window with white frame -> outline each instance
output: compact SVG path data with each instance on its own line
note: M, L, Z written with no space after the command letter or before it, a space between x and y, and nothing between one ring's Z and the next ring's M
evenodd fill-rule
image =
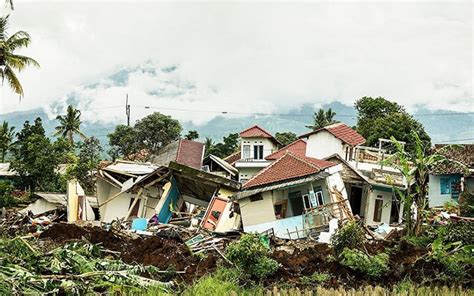
M253 146L254 150L254 159L260 160L263 159L263 154L264 146L262 145L255 145Z
M243 159L247 159L251 158L250 151L250 145L245 145L244 143L242 150L242 157Z

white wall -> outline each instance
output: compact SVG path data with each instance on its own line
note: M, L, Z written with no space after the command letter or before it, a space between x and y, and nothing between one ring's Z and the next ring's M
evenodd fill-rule
M265 168L263 167L260 168L256 167L239 167L239 180L245 179L249 180L250 179L263 169Z
M269 155L276 151L278 149L276 144L271 140L267 138L242 138L241 141L241 159L243 159L243 145L250 145L250 158L253 158L254 154L253 146L256 145L263 145L263 158L264 158Z
M332 155L338 153L341 157L345 158L345 152L343 149L343 144L340 140L335 137L330 133L324 130L309 136L307 140L306 156L321 159Z
M371 225L383 223L390 224L390 218L392 203L392 193L373 189L368 191L367 201L368 203L366 207L365 220L365 224ZM383 203L381 221L377 222L373 221L374 215L375 201L378 195L382 196Z
M39 198L34 202L30 204L24 210L20 211L26 213L30 211L35 215L41 214L58 208L58 204L53 204L43 199L44 198Z
M242 222L244 226L256 225L268 222L275 221L276 219L274 212L273 202L272 195L270 191L262 193L262 198L264 199L252 202L251 203L250 198L246 198L239 200L239 202L242 218Z
M429 200L429 207L439 207L444 205L445 203L453 200L452 197L451 193L445 194L441 194L440 181L441 176L435 175L431 175L430 173L429 178L429 194L428 192Z

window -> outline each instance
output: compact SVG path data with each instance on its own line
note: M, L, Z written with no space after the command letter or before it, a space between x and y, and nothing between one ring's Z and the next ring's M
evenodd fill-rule
M304 212L304 207L302 195L300 191L295 191L297 192L290 192L289 195L290 207L291 205L292 211L294 216L302 215Z
M250 196L250 202L253 202L263 200L263 198L261 194L258 194Z
M375 201L374 214L373 221L376 222L381 222L382 213L383 207L383 200L381 195L378 195Z
M243 145L242 154L242 158L245 159L249 159L251 157L250 154L250 145Z
M263 147L264 149L263 145L254 145L254 159L259 159L257 160L263 159Z
M280 201L274 204L274 211L276 219L281 219L285 218L286 214L287 204L287 200L282 200L284 201Z
M323 192L321 191L317 191L316 194L317 201L319 206L320 206L324 205L324 201Z

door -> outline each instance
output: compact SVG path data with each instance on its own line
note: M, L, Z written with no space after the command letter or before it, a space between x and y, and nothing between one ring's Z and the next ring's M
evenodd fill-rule
M360 216L362 196L362 188L360 187L351 186L350 204L352 211L354 215L358 215Z

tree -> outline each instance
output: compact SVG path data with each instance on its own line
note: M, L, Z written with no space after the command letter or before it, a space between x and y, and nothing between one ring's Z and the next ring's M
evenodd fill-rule
M412 131L410 136L414 139L412 152L405 150L404 146L392 136L391 139L396 148L396 152L382 162L383 164L390 165L400 170L405 178L408 185L406 191L395 189L397 195L403 203L404 207L404 212L407 228L407 235L414 235L419 236L421 232L421 228L423 220L423 216L426 209L427 203L429 176L429 169L443 162L453 162L442 155L443 151L452 147L452 145L447 145L435 152L430 154L430 146L425 144L418 135L416 131ZM415 205L416 211L415 219L413 221L414 212L411 205Z
M185 136L186 139L191 140L195 140L199 138L199 133L195 130L190 130Z
M78 158L76 163L71 170L70 175L76 178L80 184L84 187L85 191L89 193L95 193L95 189L94 170L96 170L101 160L100 154L103 150L98 139L94 137L90 137L83 142L78 143L79 151Z
M37 118L32 126L27 120L21 131L17 133L17 140L11 150L13 155L12 168L19 174L21 185L28 186L32 192L39 188L40 190L47 191L65 190L65 184L61 184L61 179L57 171L59 164L67 163L72 151L71 145L63 137L53 143L45 135L41 119Z
M232 133L227 136L223 137L223 142L215 144L212 144L212 140L208 138L206 140L206 155L212 154L219 157L223 158L233 153L238 149L239 145L239 134L237 133ZM211 144L211 145L208 149L207 147L208 143L208 139L209 139Z
M80 110L76 109L70 104L67 109L66 114L62 116L60 114L55 118L59 121L59 125L56 128L55 136L59 135L67 139L72 146L74 143L74 134L78 134L82 139L87 139L86 135L80 130L80 126L81 122L80 118L81 114Z
M139 150L139 146L137 134L136 130L132 127L124 125L117 125L113 133L108 135L109 140L109 144L112 148L109 152L114 159L120 156L126 156L136 152Z
M276 140L280 142L283 146L285 146L297 140L298 138L296 134L292 132L277 132L275 135Z
M121 156L125 157L131 154L136 153L143 149L153 152L157 151L162 147L170 143L179 139L182 131L182 127L178 120L176 120L171 117L156 112L138 121L133 127L122 125L118 125L113 133L109 134L109 143L112 148L109 152L114 158Z
M39 63L32 58L22 55L16 54L15 52L20 49L28 47L31 41L30 35L24 31L19 31L10 36L7 34L9 14L0 18L0 76L2 80L2 85L6 78L11 89L20 96L20 100L24 95L24 91L22 86L14 71L15 70L22 71L28 66L32 65L33 66L39 67Z
M327 111L324 111L324 109L319 109L319 111L314 113L313 118L313 125L305 126L311 129L316 130L337 122L337 121L334 120L334 116L336 115L335 111L334 113L330 107Z
M211 138L207 137L206 137L204 145L205 145L205 155L208 156L212 150L215 144L213 140Z
M182 131L182 127L178 120L174 119L170 116L165 115L158 112L156 112L143 118L136 123L134 127L136 129L138 140L142 148L148 149L153 152L157 151L162 147L170 143L179 139Z
M396 139L407 143L406 147L407 151L414 152L414 144L415 140L411 131L415 131L425 146L430 145L431 140L421 124L405 111L404 107L394 102L390 102L382 97L373 98L369 97L364 97L355 102L355 107L358 112L357 131L366 138L368 146L374 146L378 144L379 138L383 138L388 139L392 136Z
M5 157L9 149L11 148L14 137L14 127L9 127L9 126L8 122L4 121L2 125L1 127L0 125L0 143L1 163L5 162Z

